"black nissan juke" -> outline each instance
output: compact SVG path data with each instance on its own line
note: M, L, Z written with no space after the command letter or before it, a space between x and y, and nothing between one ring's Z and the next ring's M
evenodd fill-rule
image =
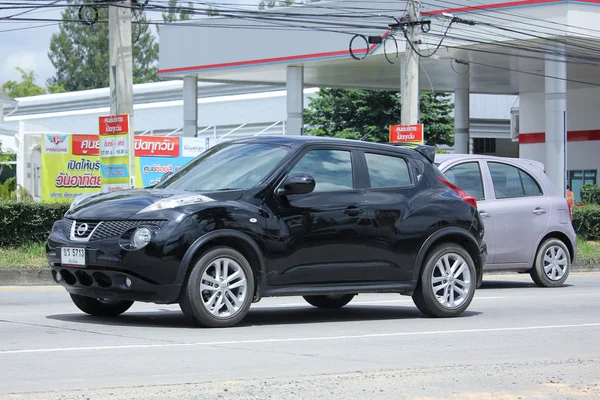
M434 165L435 149L429 146L396 145L306 136L283 136L230 140L209 149L172 175L166 176L154 187L76 197L62 220L55 222L47 242L47 258L55 281L65 287L77 307L94 316L116 316L126 311L136 301L165 304L178 303L185 314L206 327L234 326L244 318L252 304L263 297L299 295L316 308L341 308L360 293L397 293L411 296L422 313L434 317L457 317L467 309L481 280L487 254L483 225L474 199L444 178Z

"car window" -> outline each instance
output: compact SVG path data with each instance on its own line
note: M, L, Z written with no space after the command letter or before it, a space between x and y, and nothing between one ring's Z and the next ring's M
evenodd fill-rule
M287 147L259 143L243 144L225 143L207 150L170 177L157 185L156 188L189 191L201 191L231 189L248 189L256 185L262 180L282 161L289 151Z
M304 173L312 176L315 180L316 184L314 192L319 192L349 190L353 188L352 169L351 155L350 151L332 150L311 150L303 156L301 160L294 166L289 175Z
M452 167L445 171L444 174L448 180L478 200L483 200L485 199L482 175L479 164L478 162L465 162Z
M516 167L501 163L492 162L488 162L488 164L494 187L495 195L497 199L513 198L517 197L534 196L542 195L541 189L535 180L531 176L521 169Z
M372 188L402 187L411 185L411 179L407 162L404 158L377 154L366 153L365 156L367 164L371 187Z

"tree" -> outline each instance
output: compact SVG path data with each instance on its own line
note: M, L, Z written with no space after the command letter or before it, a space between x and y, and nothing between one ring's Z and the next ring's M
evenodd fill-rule
M26 70L20 67L16 67L16 69L21 75L21 81L19 82L12 80L7 81L0 87L0 91L10 97L15 98L42 95L48 93L56 93L63 92L65 89L57 85L53 85L49 86L45 89L35 83L35 78L36 76L33 70Z
M290 6L296 4L305 4L317 2L322 0L306 0L302 1L302 0L298 1L292 0L261 0L258 7L261 10L268 8L275 8L273 7L279 6L283 7Z
M109 87L109 65L108 54L109 50L108 11L107 7L98 7L99 21L91 26L78 22L72 22L79 20L77 0L67 0L69 5L62 13L63 24L61 23L59 32L52 35L48 55L56 71L56 75L48 80L48 85L59 85L68 91L73 91ZM133 83L153 82L158 80L157 72L158 46L152 33L148 22L144 13L134 9L133 14L132 34L133 46ZM92 4L93 0L84 0L84 4Z
M389 125L399 124L401 115L401 98L399 93L391 91L384 91L349 89L327 89L319 89L318 96L310 99L308 108L304 112L304 121L308 125L307 134L318 136L328 136L352 139L361 139L376 142L389 142ZM444 94L423 93L421 97L420 105L421 121L424 125L425 142L430 145L453 144L453 119L451 115L453 107L448 96Z
M165 23L171 23L179 20L181 21L188 20L192 17L190 11L193 10L193 4L189 2L186 8L177 6L178 0L168 0L168 11L162 13L162 18ZM156 27L159 29L159 26Z

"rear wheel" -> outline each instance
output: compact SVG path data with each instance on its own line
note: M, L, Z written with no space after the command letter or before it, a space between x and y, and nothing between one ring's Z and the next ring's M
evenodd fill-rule
M551 238L543 242L539 248L536 257L534 267L530 270L530 275L533 281L540 287L555 287L563 285L569 275L571 262L570 252L564 243L558 239Z
M343 295L323 295L303 296L306 301L310 304L316 307L321 308L332 309L341 308L349 303L355 296L354 294L347 294Z
M182 301L180 305L182 310L186 316L191 317L201 325L207 327L229 327L237 324L245 317L251 305L254 292L254 281L253 272L249 263L241 253L229 247L219 247L210 250L201 257L195 265L188 279Z
M465 249L453 243L446 243L435 247L429 254L425 261L425 265L422 270L420 280L412 297L415 304L421 312L431 317L453 317L460 316L468 307L472 301L477 283L477 275L473 260Z
M73 303L82 311L93 316L106 317L112 317L117 316L125 312L133 305L133 301L118 300L100 299L73 294L70 294Z

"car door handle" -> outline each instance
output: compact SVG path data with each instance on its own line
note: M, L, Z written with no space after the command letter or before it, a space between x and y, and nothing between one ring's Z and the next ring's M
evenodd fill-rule
M488 212L482 210L480 211L479 212L479 213L482 219L483 218L487 218L491 216Z
M541 215L546 213L546 210L545 210L541 208L538 207L533 210L533 213L537 215Z
M353 206L349 207L344 210L344 213L348 215L353 216L357 215L363 212L363 209L356 207Z

